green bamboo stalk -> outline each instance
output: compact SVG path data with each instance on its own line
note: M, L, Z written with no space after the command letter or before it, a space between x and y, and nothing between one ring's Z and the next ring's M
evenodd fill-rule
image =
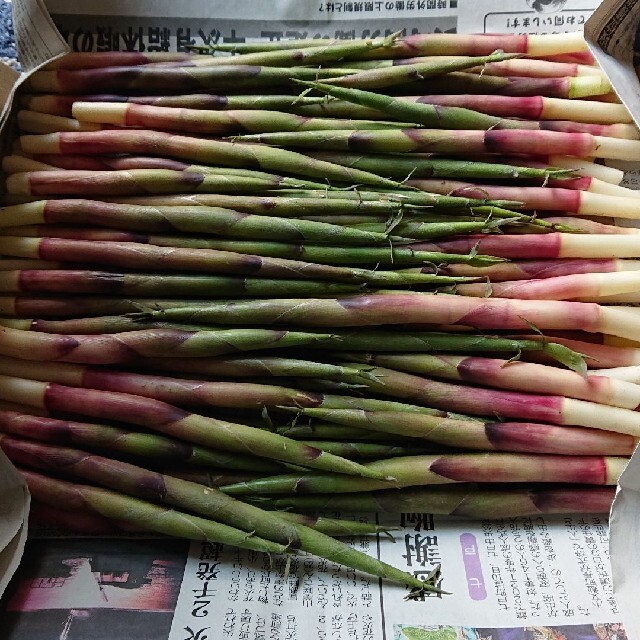
M123 297L76 295L49 295L32 293L28 295L0 296L0 311L6 320L10 317L23 320L42 318L88 318L109 313L128 314L184 307L207 307L211 302L210 298L195 300L181 299L153 298L153 305L148 298L140 298L129 296ZM228 335L238 341L239 350L251 350L250 345L255 337L260 335L264 337L266 345L276 334L270 333L250 335L242 332ZM146 321L137 316L128 316L117 323L122 326L130 321L140 328ZM164 322L166 326L179 324L184 327L185 323ZM295 341L283 346L294 346ZM210 325L206 329L210 331L214 328ZM362 350L371 350L365 346ZM299 334L296 339L303 339ZM331 336L327 333L326 340Z
M319 516L315 516L295 513L288 511L278 511L278 517L288 522L299 525L303 525L332 537L343 537L362 536L383 533L388 534L392 531L400 528L398 527L379 525L372 523L353 520L338 519Z
M632 301L640 285L640 273L633 271L605 273L585 273L551 277L542 280L536 279L526 280L506 281L492 284L490 291L480 291L473 283L460 285L455 291L460 295L483 296L489 295L502 298L564 300L600 300L613 302L617 300L627 302L627 296L631 296L628 301Z
M506 353L514 359L524 353L539 352L541 356L561 363L573 370L583 373L587 368L578 351L587 349L587 343L580 343L576 351L564 345L564 340L557 338L536 340L535 336L517 337L426 332L367 331L327 333L281 331L260 329L217 329L208 331L192 331L193 345L180 346L180 337L184 338L185 332L166 331L161 333L140 331L120 335L120 339L137 352L136 361L142 362L146 357L154 368L170 369L175 361L176 370L187 372L205 372L197 356L213 356L254 349L304 347L308 349L317 342L320 349L369 351L411 353L455 352L460 353ZM152 309L146 299L88 298L35 298L30 296L25 299L19 298L0 299L1 307L6 314L23 315L39 311L45 315L62 316L77 316L80 304L82 312L95 313L120 305L120 311L147 314L157 308L176 310L182 304L187 306L191 315L196 305L191 301L175 300L154 300ZM0 347L6 354L28 359L31 349L37 349L34 359L55 360L64 357L63 343L56 347L58 340L54 335L33 334L9 328L1 334ZM71 359L79 362L96 363L128 362L132 357L125 352L110 356L107 348L103 350L97 338L78 338L81 348ZM611 354L606 357L601 353L595 361L617 362L601 366L625 366ZM202 301L199 306L206 311L211 303ZM183 356L195 364L189 365ZM132 324L138 321L132 317Z
M241 301L233 304L233 314L224 303L212 303L209 309L201 307L191 310L187 307L159 312L164 320L203 323L231 322L240 324L247 323L282 324L306 326L356 327L414 323L446 326L457 325L479 329L530 330L532 325L542 330L583 330L591 333L600 332L634 340L637 333L638 314L625 307L602 307L596 304L566 301L538 300L534 301L497 298L476 298L443 294L439 295L424 293L381 293L336 299L312 299Z
M224 193L265 191L282 188L308 188L317 184L282 176L264 177L253 175L224 174L175 171L167 169L132 169L124 171L51 170L15 173L9 176L6 181L7 192L11 194L47 196L54 195L86 195L90 196L109 195L143 195L156 193L163 194L198 192Z
M623 259L574 259L566 258L550 259L529 259L515 260L488 267L477 267L458 265L451 265L442 268L441 273L453 275L465 275L489 278L492 283L513 280L542 279L572 274L587 273L603 273L618 272L627 270L634 271L640 270L640 260Z
M545 97L537 95L528 97L495 95L467 94L434 94L419 96L407 96L402 99L439 105L464 107L499 117L520 118L539 120L568 120L579 123L601 124L606 125L629 124L633 122L627 109L623 104L609 103L596 100L578 100ZM302 108L306 110L313 110L317 105L310 105Z
M344 360L349 357L339 351L344 350L371 351L375 349L378 354L393 352L404 354L418 354L443 352L468 353L506 353L513 359L517 359L523 353L533 353L537 352L583 375L586 373L586 365L579 353L551 339L542 338L539 340L477 334L470 335L438 332L357 330L357 332L334 332L335 340L317 347L325 350L328 344L331 349L338 352L338 357ZM184 373L208 374L211 360L188 358L154 358L140 361L142 365L161 370L170 368ZM361 373L369 379L370 375L366 370ZM369 358L365 353L354 357ZM294 376L302 376L301 371L297 370ZM311 348L308 344L305 349Z
M580 353L589 360L589 368L594 369L633 366L640 364L640 350L635 341L626 339L621 340L609 334L584 335L580 334L570 334L569 338L562 336L553 336L554 341ZM529 334L526 338L536 340L545 340L548 339L538 334ZM545 358L538 361L549 362Z
M295 496L270 499L260 498L260 504L279 509L292 508L305 511L331 510L342 511L402 513L429 513L455 516L471 519L493 519L552 514L589 513L608 513L615 493L615 488L594 486L576 487L530 485L526 487L507 488L503 485L484 485L462 484L456 485L401 489L351 494L320 494L305 496Z
M428 264L441 265L444 274L447 265L467 265L478 268L505 263L504 259L481 254L469 253L465 254L455 253L448 254L436 251L421 251L399 245L384 247L351 247L298 244L266 241L219 239L201 239L159 235L145 236L141 234L122 236L120 241L155 245L159 247L172 247L190 250L197 249L216 250L224 252L228 255L236 255L257 256L309 263L350 267L357 265L368 267L384 266L388 267L421 266ZM15 261L15 266L36 269L64 269L69 266L68 262L28 258ZM89 239L86 231L77 233L83 239L104 240L103 234L93 235ZM56 236L52 234L48 237L59 237L77 239L74 234ZM482 272L477 276L470 272L468 277L483 277ZM287 277L280 274L280 278L268 278L274 281ZM103 314L111 311L107 306ZM239 282L238 293L243 289ZM227 278L239 277L229 274ZM13 237L24 237L19 233ZM248 282L252 279L248 277L244 280ZM7 267L11 266L12 261L7 263ZM292 289L296 286L291 282Z
M25 93L19 97L20 104L23 108L49 114L67 117L71 117L73 104L79 101L129 103L182 108L216 110L223 110L227 109L238 110L242 109L261 110L293 111L298 105L308 106L326 102L324 98L301 97L300 95L232 95L194 94L155 96L141 96L98 94L78 95L43 94L29 94ZM624 120L617 119L616 123Z
M303 85L347 102L351 102L378 113L383 117L393 117L405 121L433 128L464 129L490 129L549 130L576 133L584 132L607 137L617 137L625 139L638 139L640 135L635 126L626 124L604 125L585 123L576 123L570 119L562 120L517 119L493 116L465 106L451 106L444 104L433 104L423 99L412 100L402 97L396 98L356 89L336 88L330 84L300 81ZM350 76L348 80L355 82L358 76ZM357 114L361 116L370 115L365 111ZM91 122L102 122L97 119ZM363 120L366 124L371 120ZM364 126L360 128L375 128Z
M415 243L414 247L421 250L448 251L466 253L472 248L479 251L492 251L499 256L518 260L525 259L539 260L544 259L570 258L587 259L636 258L640 257L635 234L550 233L545 234L521 234L501 235L499 243L490 235L465 236L449 240ZM626 212L624 206L620 212Z
M51 478L30 470L22 469L20 471L26 481L31 493L39 500L57 508L94 512L106 518L121 521L147 531L153 531L174 537L211 542L217 542L268 553L283 553L287 550L286 546L265 540L246 532L223 524L157 505L113 491L87 485L72 483Z
M130 156L106 157L78 154L57 155L53 154L33 154L29 157L16 154L2 158L2 167L6 174L11 174L38 171L58 171L62 169L73 171L114 171L148 169L158 169L184 173L186 178L195 173L213 176L213 184L223 184L222 176L227 176L229 180L245 178L251 179L256 183L289 185L295 188L305 187L326 190L328 184L317 181L302 180L251 169L194 164L166 158L156 158L149 156ZM239 182L246 186L252 182L246 180ZM147 175L153 178L153 174L147 171ZM86 200L89 206L92 201Z
M569 156L552 154L540 157L534 158L518 156L498 156L494 158L501 162L521 164L528 166L537 167L541 168L548 165L571 170L579 177L591 177L596 178L613 186L619 186L622 181L624 173L621 176L620 170L613 167L602 165L586 159ZM604 102L600 104L608 104Z
M148 461L159 460L197 466L205 466L240 471L251 471L260 473L276 473L283 470L283 466L275 462L237 453L231 453L195 445L179 440L151 433L137 432L109 425L56 419L51 417L31 415L32 408L24 406L20 411L0 410L0 432L28 439L55 444L70 444L85 448L124 454Z
M553 167L539 168L514 165L497 162L462 160L414 155L395 156L380 154L363 154L344 152L308 152L311 157L364 170L390 178L400 179L413 178L435 178L499 180L520 181L533 180L547 183L554 179L560 179L571 176L570 170Z
M334 474L292 474L272 477L224 486L220 490L229 495L288 493L355 493L415 486L446 484L456 482L496 482L500 483L531 482L569 483L599 485L615 485L620 474L629 460L625 457L599 456L588 456L534 455L502 453L457 453L453 454L401 457L372 462L365 465L393 477L394 481L383 481L364 478L345 478Z
M357 59L363 54L372 49L388 49L398 37L399 33L388 36L382 39L366 39L359 41L332 41L328 43L317 40L318 46L308 46L297 50L293 48L284 48L245 54L231 57L217 57L210 56L194 59L193 63L199 66L238 65L249 65L256 64L268 66L280 66L325 65L332 62L341 62L347 60ZM215 45L200 45L193 48L200 53L212 53L217 50Z
M258 475L254 472L246 471L242 472L215 468L201 467L203 468L171 465L154 465L153 470L164 475L194 483L210 488L215 489L231 482L240 482L255 479ZM146 468L152 468L148 464Z
M262 410L273 407L315 407L318 401L314 394L280 385L233 381L211 381L145 374L123 371L112 371L69 363L40 363L36 369L30 361L0 357L0 375L9 375L27 379L60 384L72 387L123 393L158 400L172 405L184 407L222 407L255 409ZM368 374L364 369L360 377L361 381L367 380Z
M105 295L97 296L77 295L73 296L65 295L37 295L32 293L28 295L8 296L0 296L0 313L9 316L26 318L33 317L50 317L55 316L60 318L88 317L110 313L116 313L123 314L147 310L149 306L149 299L132 297L114 297ZM154 298L154 308L175 307L187 303L191 306L199 304L206 304L210 300L190 301L178 299Z
M198 484L153 471L128 463L97 455L78 449L30 441L7 435L0 435L0 448L17 464L49 473L59 473L93 483L108 489L149 502L162 504L199 515L249 533L256 533L259 537L281 544L290 549L299 549L300 545L295 528L279 520L276 514L263 511L230 498L215 490L206 491Z
M48 62L43 68L50 69L83 69L100 68L106 66L130 66L157 63L188 63L193 57L192 53L156 52L129 52L111 51L109 52L69 52Z
M68 535L69 533L101 536L134 531L139 533L141 529L124 522L106 518L94 513L75 509L63 511L32 498L30 503L29 520L30 531L37 531L41 533L44 529L48 534L61 532Z
M28 238L3 235L0 239L0 251L9 256L88 264L128 269L174 271L194 271L202 273L243 274L278 278L311 279L383 285L406 285L433 282L434 274L392 271L379 271L348 267L344 267L220 251L212 249L200 249L161 247L130 242L117 242L82 240L70 240L59 238Z
M303 441L323 441L368 443L381 444L379 443L389 444L398 442L398 436L359 428L353 428L335 424L314 421L308 424L296 422L288 426L278 427L276 432L284 436ZM428 453L426 450L421 453ZM410 451L405 455L410 455Z
M299 410L300 415L348 427L425 440L441 445L475 450L574 455L603 455L630 456L636 445L636 438L627 435L586 428L568 427L537 423L488 421L484 422L458 420L436 416L396 412L349 410L332 410L312 408Z
M123 273L103 271L52 269L43 270L33 269L16 271L6 270L0 272L0 292L35 292L81 294L115 294L153 297L167 295L197 298L232 297L326 296L331 297L359 293L364 290L362 285L356 285L318 281L314 281L223 276L181 275L165 275L150 273ZM437 286L467 281L467 278L434 276L433 285ZM135 328L126 318L114 315L110 333L120 326ZM150 299L146 306L152 307L154 303Z
M391 457L424 454L432 452L433 447L410 445L408 443L404 446L393 443L365 442L352 442L345 440L305 440L309 445L349 459L378 459ZM630 455L634 448L627 446L624 450L626 454Z
M448 215L460 211L466 215L514 217L518 213L503 207L518 206L518 202L489 202L482 200L429 194L415 190L377 191L323 190L289 192L285 196L282 189L273 196L257 196L218 194L198 194L108 198L111 202L149 206L214 206L252 213L290 217L299 217L303 214L326 215L370 214L389 215L401 213L428 213ZM46 208L52 207L52 201L47 201ZM389 161L393 162L396 157L389 155ZM410 171L401 176L405 179Z
M54 133L64 131L98 131L104 128L98 124L86 122L81 122L76 119L53 115L43 114L35 111L20 109L16 115L17 126L21 132L40 134Z
M502 77L485 75L462 71L454 71L443 76L437 76L388 88L390 92L402 95L441 94L466 94L495 95L519 97L532 97L537 96L560 99L572 99L591 98L608 94L611 90L610 82L594 76L573 77L534 78L517 76Z
M5 355L27 360L81 362L89 364L115 364L131 362L143 357L204 357L262 349L298 347L316 341L325 341L329 344L339 342L328 333L313 333L260 329L230 329L203 331L154 330L150 331L143 330L117 334L117 336L66 336L25 331L2 327L0 331L0 352Z
M560 77L590 75L602 76L602 70L594 66L573 62L528 58L514 58L506 61L486 64L470 70L476 73L481 73L485 75L535 77ZM371 69L424 62L436 59L443 56L420 56L418 57L357 61L350 63L350 67L361 69ZM450 58L460 58L464 56L446 56ZM200 61L193 61L197 64Z
M63 199L38 200L21 204L3 207L0 222L5 227L35 224L77 224L83 211L86 217L81 221L103 227L111 220L131 220L138 230L165 232L172 229L170 222L198 225L198 213L205 217L209 214L230 212L277 219L288 218L300 219L304 215L326 216L373 215L389 217L400 216L430 216L435 220L466 216L481 218L490 216L511 218L520 216L524 221L531 216L489 205L473 206L479 200L427 194L419 191L402 193L394 201L387 192L339 192L340 198L327 197L330 192L322 191L322 197L309 197L307 192L300 197L263 197L221 194L171 195L158 198L152 197L114 199L110 202L84 199ZM192 230L204 231L206 226L202 225ZM148 226L141 226L144 220Z
M290 547L303 549L334 561L343 562L355 568L401 584L407 584L415 588L436 589L412 576L376 559L372 558L329 537L300 524L287 526L277 515L228 498L219 492L210 489L204 492L201 486L167 476L146 471L128 464L86 455L77 450L31 444L25 441L17 441L3 437L0 442L4 451L23 463L41 465L46 469L63 464L66 472L113 487L118 491L139 495L170 505L188 509L208 518L224 518L243 526L244 537L250 538L246 545L256 545L249 548L280 553ZM283 540L283 544L270 544L259 547L264 541L259 538L253 539L254 531ZM45 447L49 453L35 459L34 453L44 454ZM235 542L218 540L239 546Z
M500 232L501 228L508 225L518 228L527 223L522 223L519 216L511 220L507 219L499 219L493 220L489 219L477 221L429 222L407 220L380 222L368 222L348 225L343 228L373 233L390 233L401 234L401 238L409 238L416 240L435 238L450 238L461 235L483 233ZM531 224L532 233L544 233L543 229Z
M65 532L80 533L95 535L104 535L112 532L135 531L139 532L143 530L129 525L125 522L102 517L89 511L75 510L61 511L39 501L32 500L30 512L30 521L36 523L36 528L40 529L44 526ZM335 537L345 537L369 535L380 533L388 533L399 527L379 525L363 521L335 519L283 511L278 514L279 519L296 524L303 525L330 536Z
M31 75L25 86L26 91L52 93L93 93L98 86L104 92L161 94L170 93L184 93L202 91L253 91L266 88L290 87L294 79L316 80L341 76L352 71L345 69L321 69L290 67L286 68L246 65L223 65L216 67L202 68L167 66L140 65L136 66L108 67L88 69L60 70L40 70Z
M334 85L356 89L382 89L405 84L413 81L428 79L434 76L440 76L469 69L479 65L511 59L515 55L499 52L484 56L470 57L459 59L449 59L441 57L433 58L428 61L407 65L366 70L346 75L328 77L326 82ZM311 80L308 78L299 78L299 80ZM608 84L605 79L603 83Z
M345 245L353 244L352 237L357 236L356 243L362 243L363 233L375 233L387 237L388 242L408 244L412 241L454 237L460 235L487 233L497 231L544 233L546 229L517 217L513 219L479 220L469 216L450 219L446 216L436 217L420 215L411 217L411 221L389 220L374 216L304 216L293 222L323 226L311 229L309 235L320 236L328 232L336 236L335 242L341 242L341 236L330 227L339 227L347 232ZM246 230L232 227L229 233L223 230L218 236L206 236L160 235L103 228L92 228L41 224L3 227L4 234L15 237L64 238L72 240L88 240L128 242L178 248L203 249L217 249L220 236L223 242L235 236L246 236ZM289 236L295 234L297 223L284 230L288 225L278 218L277 229L280 234L287 232ZM554 221L554 230L560 232L580 232L580 228L570 227ZM404 230L405 236L389 235L399 229ZM317 239L318 244L322 247L322 239Z
M59 154L63 153L112 154L132 153L146 155L160 155L199 163L228 166L240 168L281 171L286 173L294 169L295 174L353 185L361 184L394 189L400 187L399 183L368 173L314 160L304 155L282 149L183 136L155 131L139 130L135 132L112 130L108 131L52 134L40 136L21 136L20 141L22 150L27 153L44 153Z
M439 94L397 96L397 99L417 103L463 108L502 118L520 118L539 121L554 120L562 120L578 123L610 125L631 124L632 120L625 106L621 104L609 103L596 100L557 98L544 97L539 95L529 96L512 96L462 93L445 95ZM334 100L307 104L308 97L304 97L294 111L300 115L315 117L328 117L374 119L384 117L384 112L341 100ZM71 115L70 108L60 109L61 115Z
M34 332L70 335L81 335L86 336L102 334L117 334L142 330L169 330L194 332L211 330L215 327L175 322L168 322L149 320L138 320L121 316L116 316L107 318L74 318L60 321L32 318L26 318L0 317L0 325L4 327Z
M347 215L341 216L301 216L301 219L316 221L320 221L343 226L351 226L361 224L380 224L387 223L388 226L394 222L381 216L363 215L357 215L351 216ZM433 220L433 216L426 216L422 214L418 216L411 216L412 220L426 221L438 223L441 222L477 222L477 220L471 216L461 216L453 221L450 216L442 216L442 219L437 220ZM20 235L18 232L10 235ZM11 226L9 230L14 229Z
M432 379L382 368L370 369L370 365L364 365L375 376L362 382L370 391L438 408L472 414L490 416L497 415L506 418L514 418L519 421L541 422L562 425L575 425L606 430L640 436L640 420L636 410L565 397L559 388L549 393L532 393L471 386L438 381ZM634 400L627 398L623 402L628 405Z
M459 155L483 155L489 153L543 154L550 153L602 158L633 160L640 159L640 141L597 136L587 133L568 133L552 131L530 131L508 130L468 131L445 129L407 129L388 131L337 131L330 134L323 132L290 132L237 136L239 142L255 142L292 148L389 153L423 152ZM93 136L105 132L76 134L58 134L68 136Z
M287 376L295 378L304 378L309 377L358 384L369 375L365 371L309 359L262 354L258 355L241 355L192 359L182 358L173 358L169 367L163 358L152 358L140 359L135 366L155 372L164 371L218 378L243 378L253 376L264 376L276 378Z
M581 32L562 34L526 35L504 34L453 34L441 33L417 34L398 38L390 48L372 48L366 52L366 59L389 58L403 58L422 55L488 55L497 50L534 56L546 56L564 53L589 52ZM241 54L276 50L335 45L343 41L337 40L336 39L292 39L243 43L218 43L212 46L210 50ZM382 38L373 42L382 42Z
M144 426L160 433L200 445L244 454L249 453L309 468L340 469L339 473L372 473L359 464L321 451L268 431L195 414L160 401L124 393L83 389L7 376L0 376L0 397L55 412L61 411Z
M334 84L300 81L302 85L329 96L375 110L379 112L405 122L410 122L432 128L455 129L472 129L485 130L494 128L503 129L539 129L538 123L531 121L506 119L484 114L480 112L460 107L439 106L403 100L382 94L355 88L365 75L377 77L390 74L392 69L397 76L397 68L385 69L385 74L379 71L352 75L345 87L337 86L339 79ZM412 67L417 78L421 75L416 66ZM74 117L81 119L78 115L74 113ZM99 122L94 119L89 122Z
M506 207L517 208L520 202L515 201L493 200L480 200L473 198L461 198L457 196L446 196L408 189L393 189L379 188L377 191L356 190L352 191L326 190L296 190L282 189L277 192L277 197L294 197L300 199L324 199L328 202L337 199L343 200L348 199L366 203L379 202L401 203L403 207L434 208L427 213L437 213L436 207L464 211L465 215L473 214L482 216L489 215L496 217L507 217L511 218L519 214Z
M451 412L447 410L437 409L418 404L412 404L404 403L392 400L358 396L354 396L325 393L317 393L318 402L316 406L319 408L336 409L357 409L373 411L394 411L416 413L468 420L480 420L479 418ZM291 408L282 408L287 414L291 414ZM325 436L316 435L317 438L324 438ZM330 436L326 439L332 439Z
M288 131L351 129L391 129L411 126L411 120L402 123L395 121L309 117L279 111L259 110L236 110L214 111L199 109L176 108L128 103L92 102L79 101L73 104L72 111L75 120L63 121L57 127L57 120L50 122L50 118L60 118L56 116L45 116L38 114L39 118L22 116L21 131L35 133L53 133L61 131L93 131L103 129L106 125L129 126L141 128L181 132L191 134L218 135ZM22 111L18 114L31 113Z
M159 207L105 203L80 199L76 201L63 200L53 201L48 200L3 208L0 218L0 226L10 227L37 224L79 224L125 230L167 233L186 233L252 239L263 239L315 244L352 245L366 245L387 244L400 239L386 233L380 234L346 229L334 225L297 219L243 213L224 208L200 206L182 207Z
M345 354L345 360L353 356L353 360L370 366L377 365L413 374L466 382L497 388L516 390L532 393L561 394L566 397L586 400L636 410L640 405L640 385L609 379L599 374L568 371L557 367L527 362L474 356L441 354L437 355L417 354ZM368 377L372 374L367 370Z
M319 378L288 378L281 378L277 381L285 386L313 393L344 394L348 394L357 397L366 391L366 386L359 383L352 383L327 380ZM268 384L272 381L268 378L255 377L250 380L256 384ZM287 408L283 405L279 405L282 409Z

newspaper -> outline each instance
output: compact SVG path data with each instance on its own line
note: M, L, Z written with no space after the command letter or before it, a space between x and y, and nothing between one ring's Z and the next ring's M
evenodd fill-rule
M302 553L289 559L208 543L158 540L30 539L25 562L0 613L0 636L5 640L40 640L36 630L47 627L47 638L101 638L101 628L108 627L110 640L151 637L155 640L255 639L286 640L342 640L537 639L626 640L623 617L615 599L608 560L609 532L605 515L540 516L481 521L456 520L424 513L405 513L392 516L334 513L326 515L370 521L401 528L390 535L359 536L346 540L351 546L421 577L443 569L437 585L449 595L428 595L418 600L407 600L408 590Z
M54 0L46 3L68 46L77 50L184 51L188 45L246 42L263 39L272 40L314 38L356 39L376 37L396 32L413 33L432 31L456 31L457 0L384 0L345 2L330 2L322 0L277 0L270 2L257 2L253 0L240 0L232 3L191 0L179 3L146 1L130 3L107 0L85 7L72 0Z
M640 24L640 2L604 1L592 17L585 29L585 38L598 61L616 88L619 96L630 112L636 124L640 123L640 83L634 67L634 61L638 54L636 52L637 31ZM640 170L630 163L608 161L607 164L622 169L625 173L623 185L632 188L640 188ZM624 226L637 226L636 221L615 221Z
M62 638L184 640L251 639L458 640L579 638L585 640L640 638L640 620L634 596L639 567L637 546L628 542L638 527L640 473L636 454L623 476L613 510L611 534L605 515L519 517L493 521L462 521L426 513L384 514L326 514L335 517L367 519L400 528L388 536L358 537L348 541L353 547L424 577L441 568L440 586L449 595L425 596L422 601L406 600L406 590L305 555L285 559L203 543L157 540L30 539L22 567L0 607L0 636L5 640ZM67 50L180 50L191 44L326 37L353 40L401 31L407 33L437 31L544 33L588 29L596 0L391 0L371 2L328 2L317 0L277 0L267 3L244 0L228 3L198 0L180 2L103 0L88 5L61 0L14 0L19 48L25 70L33 69ZM633 11L634 2L605 2L610 17L598 23L603 33L621 5Z
M640 4L632 0L605 0L591 18L585 30L585 37L598 61L614 85L621 100L629 110L636 123L640 123L640 84L633 65L638 54L635 50L637 39L637 30L640 23Z
M637 543L637 533L640 529L640 454L637 448L631 461L623 472L619 481L619 487L611 513L610 544L610 554L613 576L614 591L619 605L624 612L637 612L638 602L638 580L640 576L640 549ZM640 638L640 619L637 614L625 618L629 638Z
M24 483L4 455L0 452L0 597L4 591L11 576L15 570L21 557L26 535L26 518L28 513L29 495ZM18 76L17 72L6 65L0 63L0 105L7 103Z
M599 0L508 0L460 0L460 11L457 25L459 32L476 33L516 33L537 34L570 32L583 30L588 19L599 4Z
M0 597L7 586L21 559L28 529L26 523L29 507L29 495L24 482L22 478L10 463L4 454L0 450Z

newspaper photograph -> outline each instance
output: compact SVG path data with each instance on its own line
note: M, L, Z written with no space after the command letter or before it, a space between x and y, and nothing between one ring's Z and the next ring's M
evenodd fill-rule
M54 638L142 638L151 640L167 638L173 620L188 551L188 543L182 540L110 539L78 539L73 538L33 539L28 541L20 571L7 595L0 619L0 629L4 638L29 638L36 640Z

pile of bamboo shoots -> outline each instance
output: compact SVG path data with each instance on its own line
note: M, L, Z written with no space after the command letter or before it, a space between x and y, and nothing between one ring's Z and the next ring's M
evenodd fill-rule
M578 34L555 36L392 35L377 40L284 42L210 47L193 54L71 53L29 76L20 94L14 150L3 159L7 193L0 214L0 446L25 474L39 517L87 531L142 529L278 553L301 549L413 587L436 588L340 543L334 536L379 532L379 528L307 515L324 509L429 512L479 518L609 510L615 484L640 435L640 312L629 304L640 301L640 232L612 218L640 219L640 199L602 159L640 161L640 134Z

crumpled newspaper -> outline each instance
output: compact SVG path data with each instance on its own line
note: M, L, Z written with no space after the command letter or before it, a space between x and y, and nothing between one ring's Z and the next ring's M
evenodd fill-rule
M6 588L21 559L27 534L27 522L30 500L29 492L23 479L0 449L0 597Z
M30 498L25 482L0 449L0 596L2 595L21 558L26 537ZM9 98L19 76L17 72L4 64L0 64L0 107L4 107Z

